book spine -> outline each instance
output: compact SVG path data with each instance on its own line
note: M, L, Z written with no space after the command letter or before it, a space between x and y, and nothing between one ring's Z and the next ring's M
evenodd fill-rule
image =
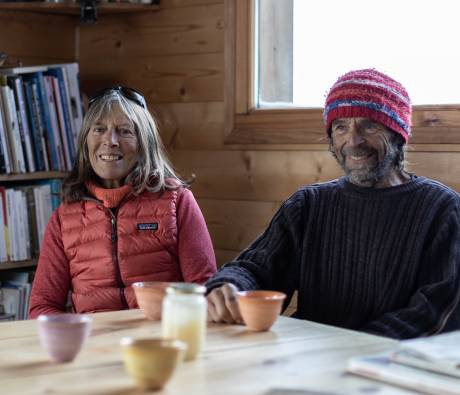
M53 90L51 81L49 76L43 76L43 80L44 84L47 103L49 114L50 124L52 132L52 139L57 157L57 167L56 169L61 171L65 170L65 163L60 134L57 116L56 111L56 106L54 98Z
M59 87L59 91L61 100L64 119L65 125L65 131L67 139L70 158L70 163L73 164L76 152L76 148L74 144L74 135L73 130L74 126L71 120L71 104L69 92L69 89L67 85L65 75L65 71L63 67L57 67L49 69L49 73L57 78Z
M39 253L39 239L38 239L36 214L35 212L36 208L34 194L34 187L30 186L25 188L25 193L28 210L28 224L30 239L30 255L33 257L38 257Z
M1 262L5 262L8 260L6 244L5 229L6 231L5 223L3 205L4 207L4 198L2 193L0 193L0 264Z
M36 165L37 170L43 171L46 170L45 163L44 155L47 155L43 151L43 144L42 142L37 110L33 103L33 95L31 86L31 82L24 82L24 91L28 109L27 113L29 121L31 135L34 143L33 145L35 153Z
M44 78L42 73L37 73L36 78L39 97L39 101L43 120L47 137L48 145L47 147L49 151L50 159L50 170L60 170L57 148L56 143L54 139L54 133L53 128L51 122L50 109L48 103L47 95L45 85Z
M0 138L2 142L3 155L5 163L5 173L12 173L11 161L11 157L8 139L7 134L5 117L3 109L2 95L0 93Z
M74 146L77 147L78 136L80 132L82 126L83 116L81 99L80 94L79 74L79 70L78 63L73 63L69 64L65 64L63 68L67 85L69 89L69 93L71 105L70 107L72 116L71 117L74 125L73 130L73 136Z
M57 77L50 77L52 83L57 115L58 117L59 128L61 133L61 139L62 143L65 162L65 169L71 171L72 165L69 146L69 142L67 138L66 127L63 105L59 87L59 83Z
M40 106L40 98L37 85L35 82L31 82L31 86L32 100L35 113L37 115L37 119L38 127L41 143L44 161L45 169L47 171L51 170L50 151L48 137L46 130L45 124Z
M27 165L28 171L32 172L36 171L35 157L34 152L34 144L31 135L27 114L27 109L24 92L23 82L22 78L19 76L14 79L17 107L19 112L18 117L21 121L25 144L25 149L27 160Z
M0 187L0 195L2 195L2 207L0 207L0 208L3 212L3 219L4 223L3 224L4 228L5 246L6 247L5 251L7 259L8 261L11 257L11 249L10 244L9 229L8 214L7 199L7 195L5 187L1 186Z
M15 148L17 153L18 167L18 171L21 173L26 173L26 168L25 157L23 147L24 140L20 130L17 110L13 90L8 86L8 92L10 109L11 121L11 125L13 132L15 144Z
M5 150L3 141L3 137L0 137L0 174L3 174L7 173L6 167L5 154ZM0 134L4 133L3 132L1 125L0 128ZM1 124L1 120L0 118L0 122ZM1 118L1 113L0 115ZM1 112L1 108L0 111Z
M17 155L16 144L14 136L12 116L11 117L10 109L8 87L6 86L2 86L0 87L2 99L3 111L5 118L7 142L9 149L11 161L11 171L15 173L19 173L19 167Z

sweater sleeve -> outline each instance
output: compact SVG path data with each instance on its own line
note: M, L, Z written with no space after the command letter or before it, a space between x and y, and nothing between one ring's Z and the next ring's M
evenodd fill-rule
M206 284L208 291L227 283L233 283L238 289L245 290L263 289L280 291L287 294L286 306L298 284L300 255L300 246L299 241L302 237L299 225L302 221L301 212L298 208L298 203L295 199L291 198L280 208L271 221L267 229L246 249L233 261L226 264Z
M40 251L40 255L31 293L29 313L30 318L35 318L41 314L55 314L65 312L65 307L70 286L70 280L69 265L63 247L58 211L57 209L53 214L48 223Z
M433 240L427 246L421 261L421 268L419 286L409 301L407 306L396 311L389 312L374 321L367 323L361 330L374 334L401 339L405 339L431 335L437 333L460 328L460 217L460 208L458 203L440 223L439 229L435 230Z
M203 215L191 191L185 188L179 196L177 217L178 219L178 253L181 270L184 281L202 284L206 282L216 271L216 261L212 243Z

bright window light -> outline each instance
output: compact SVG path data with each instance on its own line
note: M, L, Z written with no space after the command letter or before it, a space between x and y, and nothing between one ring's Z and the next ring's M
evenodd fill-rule
M402 83L407 89L414 105L435 104L460 104L460 0L388 0L384 1L370 0L293 0L292 31L286 32L286 40L293 39L292 48L293 57L292 100L289 104L296 107L322 107L327 90L339 76L352 69L373 68L386 73ZM260 106L274 107L263 98L259 97ZM259 36L263 36L263 30L274 27L261 25ZM259 64L258 68L263 68L264 64ZM264 6L261 0L259 7Z

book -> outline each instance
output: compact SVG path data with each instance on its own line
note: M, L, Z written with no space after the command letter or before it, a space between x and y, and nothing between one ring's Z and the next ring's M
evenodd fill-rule
M14 288L19 290L19 303L17 315L17 319L27 319L28 315L29 303L31 287L31 274L28 272L21 271L19 272L7 272L2 274L2 283L3 287L10 288Z
M43 76L43 80L49 115L50 122L50 126L52 131L54 148L56 152L57 158L57 167L55 170L65 171L65 162L64 155L60 133L58 116L55 101L53 84L50 76Z
M59 90L63 113L65 126L65 130L67 137L67 141L69 146L70 156L70 161L72 165L73 163L76 152L76 148L74 144L74 140L73 135L78 135L78 131L74 133L73 131L74 127L73 123L71 119L71 101L69 91L69 87L67 84L65 73L64 66L58 67L50 67L47 72L47 74L56 77L58 82Z
M0 193L0 264L1 262L5 262L8 260L6 242L5 231L7 231L7 229L5 225L5 220L4 216L6 213L4 210L4 205L3 200L4 198L2 193Z
M14 76L9 79L11 82L15 96L16 102L16 107L18 114L18 119L21 133L23 141L23 147L26 159L27 171L32 172L36 170L34 154L33 140L32 140L27 114L27 108L24 91L23 80L21 76Z
M72 168L71 153L68 138L67 131L67 126L65 120L63 103L60 92L59 83L57 77L48 76L52 85L53 90L56 109L57 118L58 118L59 129L61 133L61 137L62 147L64 155L64 162L65 160L64 169L67 170L71 170Z
M16 318L14 319L19 319L20 308L21 298L21 290L16 286L7 285L3 285L0 289L0 304L2 304L6 313L11 314Z
M34 92L36 102L38 103L42 121L47 140L47 149L50 156L50 170L60 170L59 163L57 146L60 145L55 140L54 136L56 132L53 128L48 101L47 91L45 85L45 80L42 72L35 72L37 73L25 74L23 76L24 80L33 82L32 87L36 89Z
M5 172L10 174L13 170L13 161L11 149L11 145L9 139L9 135L7 127L7 123L2 96L0 93L0 138L2 142L2 148L5 164Z
M30 131L31 137L33 141L35 164L36 164L36 170L40 171L44 171L47 169L45 165L46 151L44 152L44 148L46 150L46 145L45 141L42 137L38 116L38 111L33 102L33 94L31 84L30 82L24 82L24 91L28 109L27 114L29 122L30 127Z
M436 372L453 376L460 378L460 350L458 346L460 343L460 331L455 331L428 337L420 338L402 341L399 344L398 350L391 353L390 358L395 362L429 370Z
M0 174L4 174L8 173L7 168L7 158L5 155L7 154L5 150L6 150L6 140L4 134L4 128L3 113L0 105Z
M400 364L392 361L389 353L385 354L361 357L356 357L349 360L346 368L347 372L371 379L388 383L427 394L438 395L460 395L460 379L405 365Z
M54 65L63 67L64 77L67 83L69 97L71 118L73 137L74 147L77 147L78 136L82 126L83 118L83 109L80 94L79 71L79 67L78 63L67 63L69 64Z
M8 261L11 255L11 250L10 243L8 218L7 205L7 201L6 188L2 186L0 186L0 194L2 197L1 204L2 202L2 207L0 207L0 208L3 212L3 225L4 231L5 245L6 249L5 251L6 257L6 261Z
M6 134L10 148L12 163L12 172L19 173L25 172L25 165L18 124L16 110L11 88L3 83L0 88L2 99L3 115L4 113L6 128Z
M50 149L49 148L50 144L40 104L40 97L36 81L30 81L29 83L31 99L32 104L32 108L34 119L37 123L37 130L38 134L41 144L43 156L44 166L46 171L52 170L51 169Z

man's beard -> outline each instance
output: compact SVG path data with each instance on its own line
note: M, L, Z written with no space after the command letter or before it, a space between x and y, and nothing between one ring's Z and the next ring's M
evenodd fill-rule
M338 158L332 146L329 149L345 173L348 180L355 185L366 187L373 187L389 174L395 163L398 154L396 148L390 143L384 157L380 160L378 157L378 152L370 147L365 147L354 149L345 149ZM346 158L350 156L362 156L364 155L371 155L375 158L375 162L357 169L348 167L346 163Z

